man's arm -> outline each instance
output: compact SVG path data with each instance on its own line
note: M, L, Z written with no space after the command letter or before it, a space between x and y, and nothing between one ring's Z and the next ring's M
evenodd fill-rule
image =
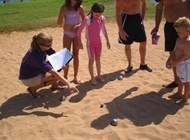
M120 13L121 15L122 9L122 1L120 0L116 0L115 15L116 13L116 20L119 30L122 29L121 20Z
M158 30L159 29L160 23L162 19L163 7L163 1L160 1L158 5L157 4L156 9L155 22L155 26Z
M144 20L146 12L146 1L145 0L141 0L142 7L141 8L142 20Z
M116 15L116 20L118 27L119 31L119 35L120 35L122 39L126 40L126 36L128 36L126 32L123 30L122 23L121 14L123 10L123 4L126 2L123 0L116 0L116 7L115 11Z
M156 6L155 20L155 26L153 30L152 29L151 34L155 33L153 32L158 32L160 24L162 19L163 7L163 0L160 0L159 4Z

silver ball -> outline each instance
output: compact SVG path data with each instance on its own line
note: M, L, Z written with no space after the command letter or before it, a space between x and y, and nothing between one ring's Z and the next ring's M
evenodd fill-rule
M60 101L65 101L66 99L65 95L64 97L63 95L60 99Z
M117 126L118 124L118 123L117 119L112 119L111 123L109 123L113 126Z
M120 74L117 79L120 80L124 79L123 78L122 74L121 76Z

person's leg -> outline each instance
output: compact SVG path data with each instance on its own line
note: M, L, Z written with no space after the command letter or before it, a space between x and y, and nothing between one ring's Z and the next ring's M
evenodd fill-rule
M125 71L125 73L127 73L131 72L133 68L132 64L131 51L131 44L127 44L129 45L125 45L125 54L127 59L128 65L128 66Z
M33 98L38 98L37 91L37 90L46 86L52 85L52 87L57 83L57 79L51 75L46 76L43 80L43 82L36 86L30 87L27 89L29 93L30 93Z
M188 82L186 83L184 83L184 100L186 100L187 101L189 97L190 93L190 83Z
M179 78L178 76L177 79L178 88L177 92L174 94L167 97L177 100L183 99L182 98L182 94L184 85L183 84Z
M174 84L175 82L177 87L178 79L176 72L176 67L173 67L173 72L174 80ZM172 52L171 51L169 55L171 55Z
M96 80L94 76L94 71L93 67L94 63L94 58L89 58L89 61L88 66L91 79L91 83L94 85L98 84L97 83Z
M152 69L145 63L146 51L146 41L142 42L140 42L139 46L140 60L140 68L141 70L145 70L149 72L152 72Z
M73 60L74 74L74 80L73 81L77 84L81 83L80 79L76 76L78 76L79 60L79 50L77 46L77 37L74 38L73 47Z
M183 107L185 105L189 105L188 100L190 93L189 94L190 90L190 83L188 82L186 83L184 83L184 94L181 101L177 103L179 105ZM179 86L179 85L178 84L178 86Z
M70 52L71 48L71 44L73 40L73 39L65 35L64 34L63 41L63 48L67 48ZM68 76L69 66L68 64L64 69L64 78L67 78L65 79L69 78L66 76Z
M97 71L97 80L102 83L104 82L104 80L101 76L101 60L100 56L99 56L95 58Z
M140 42L139 45L140 61L140 64L143 65L145 65L145 61L146 51L146 42Z
M128 65L132 66L131 61L132 57L131 59L131 45L125 45L125 54L127 59Z
M100 77L101 75L101 66L100 57L96 57L95 59L97 72L97 76Z

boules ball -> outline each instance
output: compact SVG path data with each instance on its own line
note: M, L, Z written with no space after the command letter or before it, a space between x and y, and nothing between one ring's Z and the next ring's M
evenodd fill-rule
M118 124L118 123L117 119L112 119L111 124L113 126L117 126Z
M64 97L63 95L61 98L60 96L60 101L65 101L66 99L65 95Z
M123 78L122 74L121 76L120 74L118 77L118 80L122 80Z

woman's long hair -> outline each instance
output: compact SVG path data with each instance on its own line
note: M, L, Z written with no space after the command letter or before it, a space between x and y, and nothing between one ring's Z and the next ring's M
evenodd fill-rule
M52 43L53 40L51 35L50 35L46 33L42 32L38 34L33 36L31 44L31 47L32 51L38 50L40 46L40 45L44 45Z

